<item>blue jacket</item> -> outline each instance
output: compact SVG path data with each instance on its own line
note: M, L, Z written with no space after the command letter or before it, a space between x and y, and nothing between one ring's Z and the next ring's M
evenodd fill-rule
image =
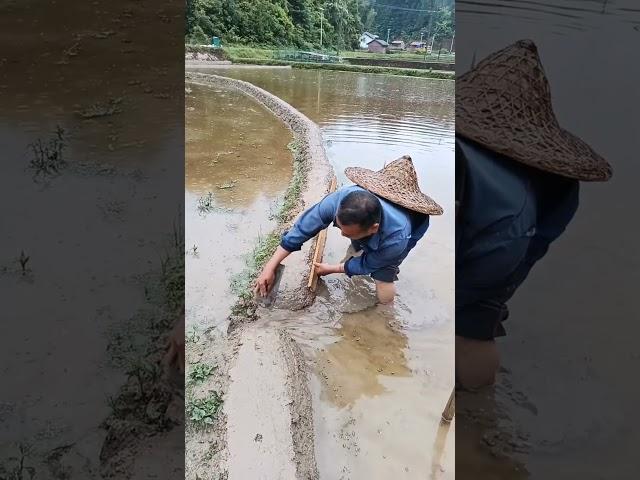
M579 182L525 166L464 139L456 138L457 153L458 170L465 170L464 192L456 222L456 333L471 338L486 339L505 334L500 322L507 317L506 303L526 278L534 264L545 255L551 243L560 236L576 212L579 199Z
M352 257L345 264L345 272L348 276L357 275L366 275L386 267L399 265L428 229L429 217L405 209L382 198L378 197L382 206L382 214L379 231L371 236L356 242L363 250L363 254L358 257ZM313 206L303 213L290 230L283 235L280 245L286 250L291 252L300 250L303 243L312 238L320 231L333 223L336 227L335 219L340 203L345 196L353 191L364 190L357 185L342 188L328 195L317 204Z

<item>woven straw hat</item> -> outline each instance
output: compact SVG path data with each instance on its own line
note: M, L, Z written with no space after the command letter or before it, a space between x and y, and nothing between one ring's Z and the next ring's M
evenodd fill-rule
M535 168L570 178L587 181L606 181L613 175L610 165L588 145L580 139L560 127L553 111L549 85L534 42L522 40L483 59L475 68L456 79L456 133L473 141L493 151Z
M430 215L441 215L444 211L435 201L420 191L418 184L416 172L410 157L406 155L388 164L382 169L376 172L368 169L357 167L350 167L345 169L345 175L356 184L385 199L411 210Z

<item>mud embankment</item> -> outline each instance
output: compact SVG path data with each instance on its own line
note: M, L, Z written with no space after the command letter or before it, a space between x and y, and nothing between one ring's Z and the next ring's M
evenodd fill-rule
M312 401L308 384L309 373L299 346L284 329L269 327L249 322L256 319L254 306L245 305L247 314L237 313L231 318L229 333L236 343L233 357L228 360L228 385L225 389L225 452L220 457L230 480L245 478L291 478L313 480L319 477L315 458ZM236 89L250 96L283 121L293 134L292 150L294 163L294 175L285 194L284 203L277 216L278 222L275 233L280 234L289 228L298 214L321 199L328 191L333 172L324 150L321 133L317 125L290 105L266 91L249 83L220 76L188 72L185 77L189 83ZM306 242L301 251L287 258L275 307L290 310L301 309L313 303L314 295L306 286L315 242Z
M352 65L360 65L384 67L406 68L417 69L447 71L455 71L455 63L435 62L428 62L409 60L396 60L357 58L348 58L347 62Z

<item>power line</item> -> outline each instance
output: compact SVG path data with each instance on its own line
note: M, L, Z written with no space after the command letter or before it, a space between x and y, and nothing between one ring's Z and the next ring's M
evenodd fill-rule
M426 12L435 13L441 11L439 10L435 10L415 9L403 7L400 7L392 5L387 5L375 3L372 4L372 6L377 8L378 7L387 7L385 8L400 10L418 12Z

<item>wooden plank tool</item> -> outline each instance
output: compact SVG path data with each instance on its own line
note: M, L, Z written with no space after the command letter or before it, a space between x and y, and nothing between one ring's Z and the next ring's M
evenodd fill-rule
M327 229L323 229L318 233L317 237L309 276L308 287L311 291L315 292L319 276L316 273L315 262L321 262L326 243L327 233ZM333 175L328 193L331 193L335 191L337 186L337 178Z

